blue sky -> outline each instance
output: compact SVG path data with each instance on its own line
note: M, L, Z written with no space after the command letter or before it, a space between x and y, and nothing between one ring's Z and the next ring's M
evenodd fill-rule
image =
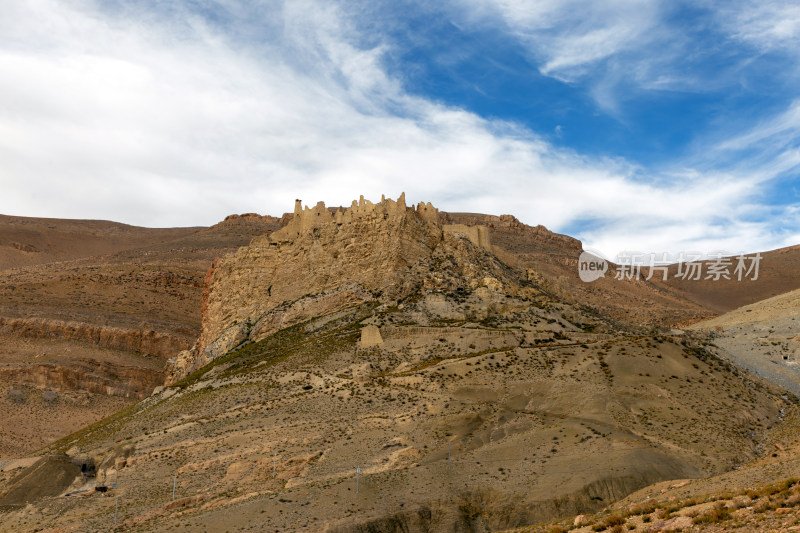
M595 2L579 0L325 1L96 1L10 0L0 18L0 212L18 215L110 219L147 226L212 224L231 213L252 212L278 214L292 209L294 198L343 206L361 194L373 199L406 191L409 201L430 201L444 210L513 214L525 222L575 236L609 256L626 249L652 252L765 250L800 243L800 6L790 2L610 0Z

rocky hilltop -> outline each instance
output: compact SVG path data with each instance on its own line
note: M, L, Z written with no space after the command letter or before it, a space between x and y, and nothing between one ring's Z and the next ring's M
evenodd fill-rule
M376 204L362 198L347 208L328 209L322 201L311 209L297 200L293 215L281 230L253 239L250 245L215 261L207 276L202 305L202 332L196 345L172 361L167 383L172 383L245 342L256 342L283 328L370 301L390 305L420 290L450 292L487 286L517 293L521 283L532 286L493 255L488 228L482 225L450 224L430 202L407 207L403 193L396 201L384 198Z
M511 295L522 289L543 292L561 300L590 307L606 316L631 324L673 327L713 316L714 310L692 300L692 291L700 286L641 280L616 280L611 275L592 284L582 283L577 274L577 262L583 246L579 240L552 232L542 226L530 227L511 215L441 212L428 202L407 207L404 193L396 201L384 197L376 204L362 197L349 207L328 208L322 201L310 208L297 199L293 212L279 218L279 227L255 237L248 246L216 259L206 275L202 301L202 327L196 344L169 360L166 384L173 383L243 343L257 341L278 330L300 322L368 301L389 305L419 290L449 291L498 286Z

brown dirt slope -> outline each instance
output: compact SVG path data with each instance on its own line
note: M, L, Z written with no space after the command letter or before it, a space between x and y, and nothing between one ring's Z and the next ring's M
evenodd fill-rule
M738 469L704 479L678 479L657 483L631 494L601 513L575 516L562 521L515 529L514 533L569 531L584 533L595 531L613 531L615 526L624 531L706 531L711 532L734 531L751 532L800 530L800 424L797 410L785 414L785 421L771 437L764 456Z
M43 457L32 466L22 471L10 480L6 489L0 492L0 510L24 506L27 501L48 497L57 496L81 474L81 466L75 462L70 460L65 454L54 454ZM46 484L41 483L43 479L48 480Z
M121 444L135 449L120 471L123 528L138 526L143 530L244 529L294 531L352 531L391 519L408 527L421 513L435 532L473 519L495 529L598 509L658 480L714 475L755 458L779 425L777 413L790 407L772 387L735 372L687 337L640 337L622 332L586 333L574 325L587 319L568 305L538 303L481 290L443 301L436 292L403 301L403 309L376 309L367 304L289 328L218 359L186 381L57 444L54 449L98 458L97 463L111 464ZM75 527L85 532L104 529L114 500L97 495L80 499L52 498L32 502L37 513L6 515L6 528ZM361 331L367 324L378 328L383 342L370 348L360 348ZM449 318L455 313L487 313L484 324ZM169 489L177 472L180 507L170 507ZM354 466L360 465L360 491L355 494Z
M146 395L163 382L164 360L191 346L199 334L200 306L204 277L214 258L247 244L253 237L280 228L279 218L235 214L211 228L149 229L108 222L0 217L0 394L7 394L11 387L25 387L30 398L35 398L47 391L60 394L61 401L34 410L35 401L14 405L14 414L0 419L0 456L31 451ZM108 395L121 397L125 401L103 398ZM54 422L51 417L71 413ZM79 413L84 408L88 416Z
M152 245L158 242L168 242L191 234L202 228L181 228L159 229L138 227L109 221L88 220L52 219L0 215L0 271L10 268L63 261L110 254L122 250Z

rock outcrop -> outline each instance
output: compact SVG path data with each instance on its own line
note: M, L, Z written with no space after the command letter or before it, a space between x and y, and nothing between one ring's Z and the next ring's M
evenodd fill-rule
M577 257L582 251L582 242L574 238L553 232L541 225L533 227L525 224L512 215L502 215L498 216L474 213L449 213L441 212L440 219L445 228L465 227L470 228L482 228L487 237L491 234L492 244L497 244L506 250L515 254L541 254L546 253L562 255L564 254Z
M328 210L321 201L313 209L296 207L294 216L285 227L274 233L253 239L250 245L218 261L210 278L203 302L205 313L198 348L204 349L220 338L232 324L255 326L255 331L264 336L271 330L258 323L274 309L291 301L287 311L305 308L297 317L337 311L337 301L348 307L384 291L390 298L407 294L411 288L404 285L404 271L410 266L429 256L442 240L442 228L436 221L438 213L429 203L408 209L402 196L396 201L384 200L376 205L362 198L347 209ZM285 320L280 325L285 328L291 322Z
M171 383L246 342L259 340L285 327L374 300L389 302L404 298L416 291L485 286L485 279L501 287L510 275L490 253L491 245L487 228L480 226L442 225L439 210L429 203L406 206L404 193L396 201L384 198L376 204L362 198L347 208L330 209L321 201L311 209L297 200L293 215L280 230L253 239L250 245L215 262L207 277L202 306L202 332L196 345L169 362L167 383Z

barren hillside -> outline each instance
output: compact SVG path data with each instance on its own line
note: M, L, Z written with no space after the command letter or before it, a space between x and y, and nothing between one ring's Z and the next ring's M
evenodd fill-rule
M708 333L715 344L721 348L721 355L736 365L747 369L781 386L795 395L800 395L800 291L797 290L748 305L712 319L694 324L691 329Z
M0 457L32 451L46 443L144 397L163 382L165 360L192 345L200 331L200 304L204 277L213 259L248 243L252 237L280 227L277 218L249 215L233 216L211 228L185 228L157 230L101 221L82 221L1 217L0 242L4 270L0 271L0 399L14 415L0 419ZM46 392L59 398L37 407L38 398Z
M125 410L50 445L38 463L8 462L0 480L0 505L7 509L0 530L17 531L48 527L68 531L108 531L117 519L117 528L146 530L481 531L508 528L599 510L637 490L661 481L721 475L763 457L788 432L784 416L796 409L793 399L778 387L729 363L706 335L670 330L663 320L705 313L665 289L608 280L610 293L604 301L602 284L590 306L579 301L581 288L565 273L580 247L571 239L500 217L468 220L438 213L429 203L406 207L403 197L374 204L363 199L347 209L297 208L282 228L216 260L203 285L199 342L169 361L169 386ZM651 306L640 315L625 311L623 302L635 294ZM80 466L91 476L76 475L71 465Z

